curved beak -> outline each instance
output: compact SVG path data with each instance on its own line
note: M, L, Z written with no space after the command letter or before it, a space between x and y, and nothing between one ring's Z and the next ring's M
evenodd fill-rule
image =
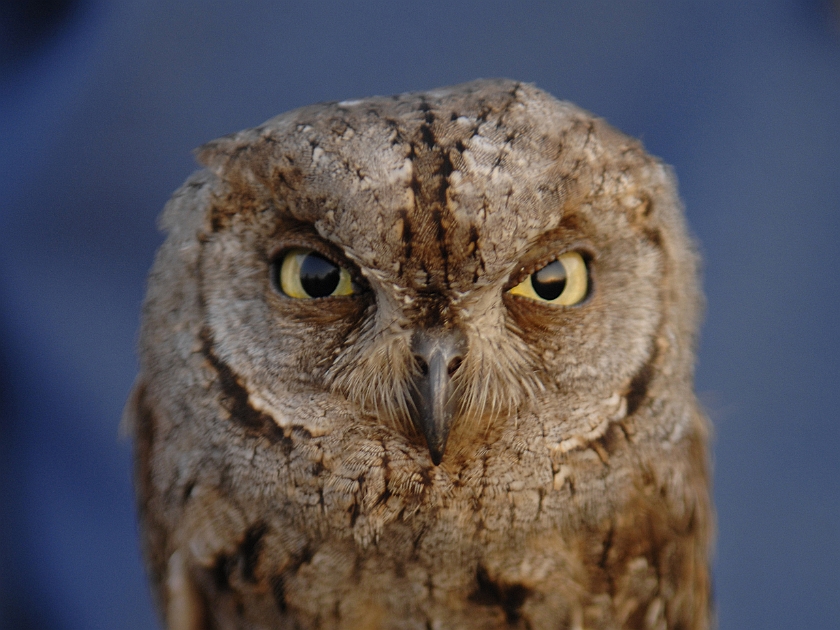
M411 343L413 352L419 371L413 382L412 395L413 408L411 415L414 425L425 437L433 463L438 466L442 460L450 430L459 407L459 401L453 382L453 376L460 366L466 349L466 339L459 330L422 330L414 333Z

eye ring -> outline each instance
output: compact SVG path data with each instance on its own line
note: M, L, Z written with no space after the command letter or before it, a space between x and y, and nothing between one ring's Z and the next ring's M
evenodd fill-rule
M295 247L281 251L272 266L272 273L275 286L283 295L293 299L317 299L329 297L347 297L357 294L360 290L348 270L312 248Z
M565 306L572 306L580 303L587 297L589 290L589 273L587 265L583 257L579 252L571 251L563 254L530 274L517 285L508 290L510 294L522 297L546 304Z

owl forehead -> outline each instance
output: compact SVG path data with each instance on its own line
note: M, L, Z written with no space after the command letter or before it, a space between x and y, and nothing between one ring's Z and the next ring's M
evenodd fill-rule
M478 122L475 116L442 117L443 112L419 109L416 116L387 121L365 120L349 141L319 135L320 142L308 179L318 201L299 217L311 221L322 236L337 244L365 267L374 268L408 286L439 288L473 283L479 276L505 273L511 249L524 246L544 230L554 228L562 218L563 191L562 178L550 177L554 161L548 156L534 152L528 130L497 127L494 121ZM506 257L497 256L498 251L505 251Z
M575 205L570 203L593 173L586 172L599 145L593 117L530 86L506 81L481 81L434 92L312 106L277 117L261 127L239 134L218 147L227 158L222 175L246 171L249 178L268 188L280 211L314 227L321 237L340 247L351 260L385 280L412 290L465 291L479 282L496 282L508 275L532 242L558 226Z

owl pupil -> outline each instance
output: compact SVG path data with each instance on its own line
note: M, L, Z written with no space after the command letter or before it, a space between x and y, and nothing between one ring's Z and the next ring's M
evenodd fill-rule
M559 260L556 260L531 275L531 280L532 286L536 294L541 298L550 301L559 297L562 293L566 284L566 271L563 265Z
M337 288L340 278L340 269L335 264L315 253L309 253L302 262L300 272L301 285L308 295L314 298L330 296Z

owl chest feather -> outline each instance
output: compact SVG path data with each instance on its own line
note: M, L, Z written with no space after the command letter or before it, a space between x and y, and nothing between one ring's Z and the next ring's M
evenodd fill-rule
M165 496L158 526L168 533L150 537L155 557L172 558L172 549L184 549L194 597L217 628L275 628L270 620L287 618L290 627L335 628L403 628L407 627L480 628L553 627L554 620L586 620L586 627L621 628L632 616L678 614L665 606L661 594L685 581L671 566L698 553L691 540L700 524L673 517L673 506L662 503L662 480L626 476L628 436L620 421L610 423L596 441L573 447L547 441L542 427L513 427L486 447L460 452L443 466L433 467L412 442L391 431L374 428L315 436L300 426L285 431L249 422L232 428L229 414L222 413L219 436L193 435L190 439L225 444L196 458L173 452L154 439L190 428L169 425L142 402L141 430L153 469L172 471L160 479L148 473L149 507ZM651 531L651 539L639 544L639 528ZM701 575L689 576L694 587Z

